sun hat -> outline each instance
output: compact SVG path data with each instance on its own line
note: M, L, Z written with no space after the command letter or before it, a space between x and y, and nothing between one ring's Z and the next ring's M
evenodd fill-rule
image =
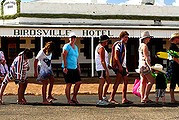
M74 32L70 32L69 37L70 38L76 38L76 34Z
M175 38L178 37L179 37L179 33L174 33L170 36L172 37L168 40L171 41Z
M151 70L152 69L159 71L163 73L167 73L163 70L163 66L160 64L156 64L153 66L151 66Z
M150 31L145 31L141 33L141 39L140 37L141 40L145 38L152 38L154 37L150 35L149 32Z
M106 35L101 35L99 39L99 41L100 43L106 41L106 40L109 41L109 37Z

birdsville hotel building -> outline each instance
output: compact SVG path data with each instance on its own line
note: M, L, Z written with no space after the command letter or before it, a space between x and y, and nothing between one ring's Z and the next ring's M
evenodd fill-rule
M39 50L43 47L45 42L49 41L53 41L56 46L53 56L52 62L54 71L57 76L61 76L59 71L62 58L61 54L63 45L68 42L68 36L71 30L77 34L77 39L76 43L79 48L80 55L79 60L82 70L82 76L95 76L94 67L94 51L95 47L98 43L99 37L101 34L105 34L109 36L111 40L107 49L110 53L112 44L119 39L119 33L124 30L128 31L130 35L127 46L127 63L129 72L134 72L138 65L138 50L140 34L145 30L147 30L154 36L149 45L151 52L152 64L159 63L166 65L167 61L155 57L157 51L167 51L169 44L168 40L173 32L179 32L179 7L175 6L159 6L153 5L155 1L153 0L142 0L141 5L126 5L104 4L99 4L97 0L88 0L88 3L73 3L75 0L68 0L69 3L65 3L66 0L35 0L32 2L22 2L19 0L2 0L1 5L0 34L0 46L4 52L9 66L16 55L25 48L30 48L34 53L34 57L31 61L30 59L31 69L28 75L33 76L33 61Z

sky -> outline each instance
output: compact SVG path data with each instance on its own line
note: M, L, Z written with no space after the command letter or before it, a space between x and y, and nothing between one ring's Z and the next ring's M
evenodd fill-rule
M142 0L96 0L103 3L118 4L126 4L139 5ZM155 0L155 5L163 6L168 5L179 6L179 0ZM34 0L20 0L23 2L29 2ZM83 1L85 0L80 0Z

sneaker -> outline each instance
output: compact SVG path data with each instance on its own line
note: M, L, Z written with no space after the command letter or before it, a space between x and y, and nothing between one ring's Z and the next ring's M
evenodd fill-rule
M97 103L97 105L105 106L110 104L109 103L103 100L99 100Z
M102 97L103 99L103 101L109 102L108 101L107 97Z

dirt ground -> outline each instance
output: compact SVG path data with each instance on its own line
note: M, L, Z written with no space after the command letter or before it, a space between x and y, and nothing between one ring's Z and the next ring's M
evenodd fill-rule
M98 86L98 78L82 78L82 81L83 83L80 88L79 93L82 94L97 94ZM37 83L35 79L34 78L30 78L29 81L29 83L26 90L26 94L31 95L41 95L41 84ZM65 84L63 78L56 78L53 90L53 94L56 95L64 95L65 88ZM17 94L18 85L17 85L13 82L9 82L7 86L4 93L6 95L12 95ZM131 93L132 91L133 86L134 78L131 78L129 79L128 92ZM109 88L108 92L110 93L112 90L113 82L115 78L112 78L112 83ZM120 83L117 93L121 93L122 89L122 85ZM155 90L155 85L153 85L152 92L156 91ZM168 83L167 92L169 91L169 85ZM179 88L177 88L176 91L179 91ZM73 89L73 86L72 87Z

